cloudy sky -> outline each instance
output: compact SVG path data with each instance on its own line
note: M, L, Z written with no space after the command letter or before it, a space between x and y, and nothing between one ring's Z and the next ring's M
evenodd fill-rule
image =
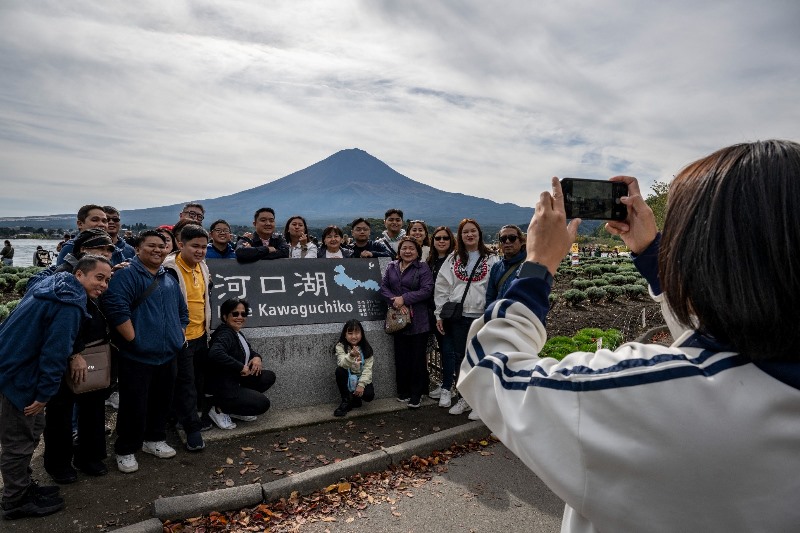
M639 176L642 181L667 180L685 164L717 148L737 142L769 138L800 139L800 1L574 1L289 0L161 1L3 0L0 11L0 217L74 212L84 203L110 203L127 210L230 194L280 178L346 148L360 147L412 179L446 190L531 206L552 175L602 178L621 173Z

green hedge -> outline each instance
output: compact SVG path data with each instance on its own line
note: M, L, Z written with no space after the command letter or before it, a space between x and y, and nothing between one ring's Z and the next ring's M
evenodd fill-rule
M557 336L552 338L547 341L540 352L540 357L551 357L560 360L564 358L568 354L579 351L588 352L595 352L597 348L597 338L603 338L602 344L604 349L616 349L622 342L622 335L618 330L614 329L603 330L598 328L584 328L576 333L575 337Z

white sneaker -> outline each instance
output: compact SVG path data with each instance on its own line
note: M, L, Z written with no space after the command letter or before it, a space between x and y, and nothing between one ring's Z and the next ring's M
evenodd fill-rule
M144 441L142 447L142 451L163 459L174 457L176 454L176 450L170 446L164 441Z
M460 415L465 412L471 410L471 408L463 397L458 400L458 402L449 410L449 414L454 415Z
M137 471L139 467L136 459L134 454L130 454L126 455L116 455L116 461L118 469L123 473L131 473Z
M116 410L120 409L119 408L119 393L116 391L110 395L108 399L105 400L105 406L107 406L111 407Z
M428 396L433 399L437 399L440 398L442 391L441 385L439 385L433 390L428 393Z
M257 416L253 415L243 415L229 414L231 415L227 415L232 419L240 420L246 422L253 422L257 420Z
M475 410L471 410L468 416L468 419L470 420L477 421L482 419L480 417Z
M439 407L446 408L451 407L451 391L443 389L440 392Z
M218 428L224 430L231 430L237 428L236 424L232 421L230 415L216 411L216 408L212 408L209 412L209 416Z

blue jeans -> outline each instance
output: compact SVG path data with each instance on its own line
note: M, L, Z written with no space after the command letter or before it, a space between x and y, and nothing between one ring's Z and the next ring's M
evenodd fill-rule
M441 346L441 352L443 371L442 388L448 391L452 386L455 380L457 382L461 364L465 356L468 331L474 318L462 317L459 319L444 321L444 327L445 333L442 339Z

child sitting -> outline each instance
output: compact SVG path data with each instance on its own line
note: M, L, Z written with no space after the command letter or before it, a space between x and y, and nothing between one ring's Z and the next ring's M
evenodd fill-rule
M345 416L347 412L353 408L361 407L363 401L371 402L375 396L372 382L373 350L365 337L361 323L354 318L345 323L335 348L335 352L337 356L337 366L335 374L337 386L342 400L340 405L334 412L334 416L339 417Z

